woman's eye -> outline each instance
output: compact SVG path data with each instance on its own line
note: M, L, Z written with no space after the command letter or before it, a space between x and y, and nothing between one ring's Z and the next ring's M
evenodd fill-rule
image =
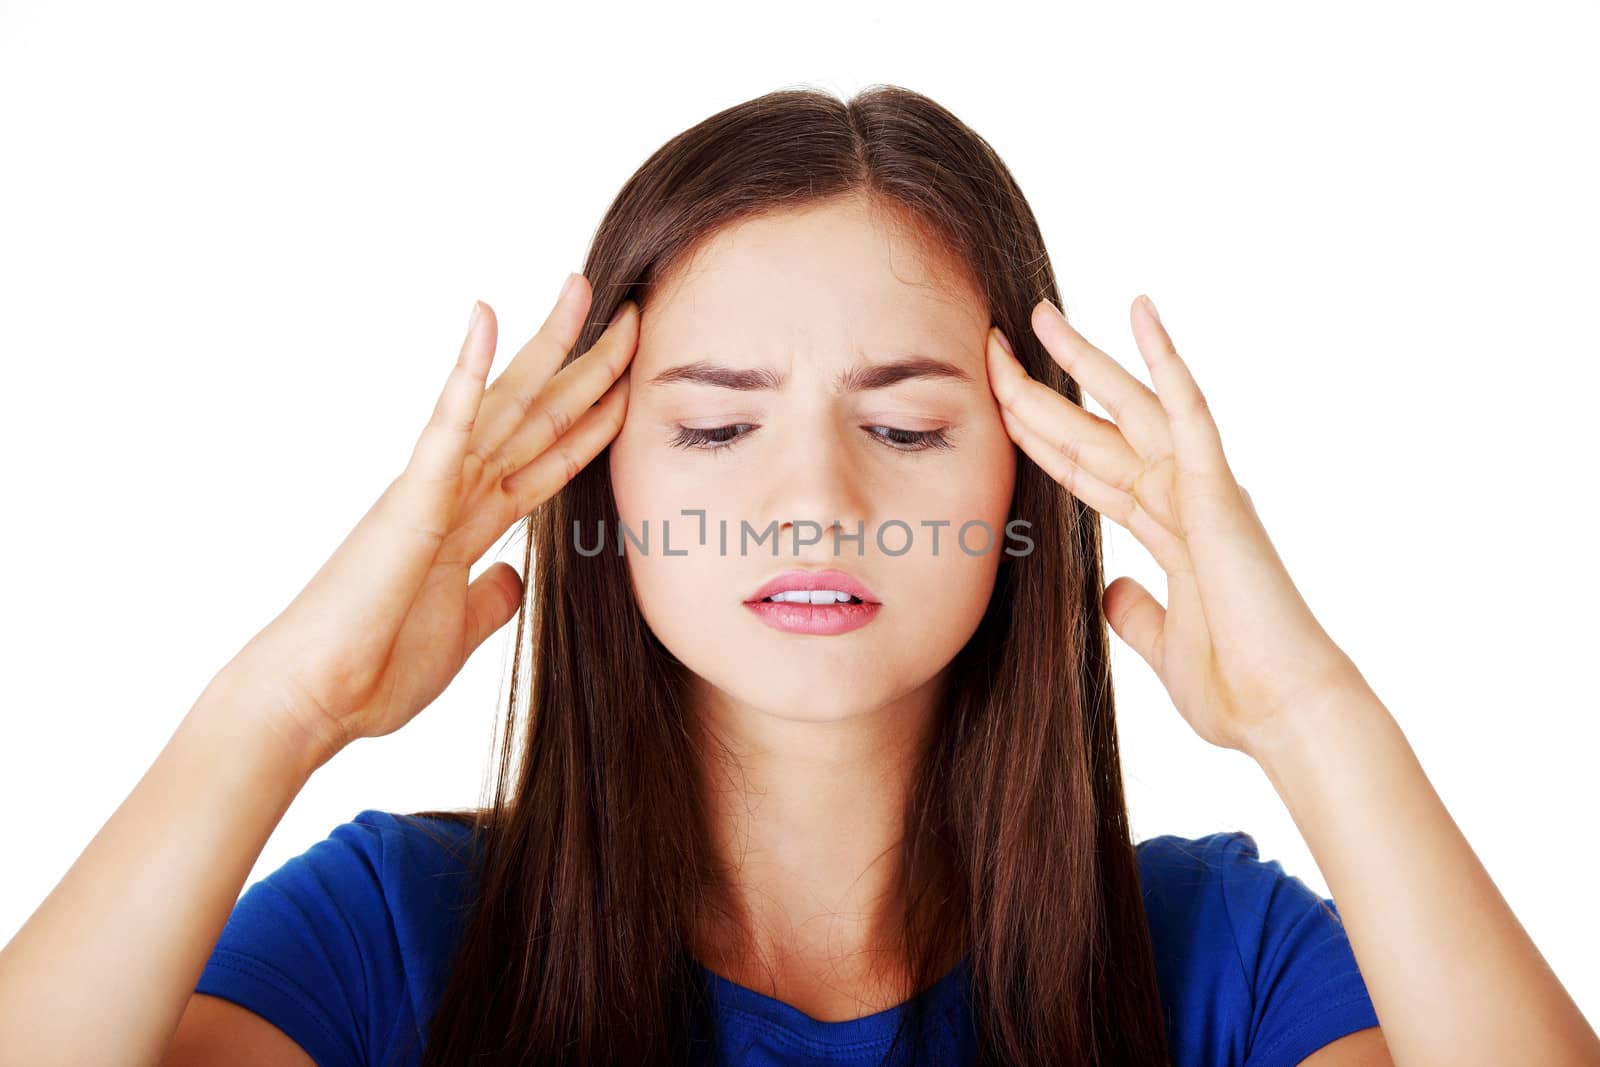
M917 431L901 430L888 427L865 427L869 432L880 429L885 431L884 435L874 433L874 436L900 451L917 451L933 448L947 448L951 447L945 428L929 431Z
M679 426L677 433L670 442L673 446L689 449L699 449L705 451L717 451L728 447L744 434L735 434L731 432L746 428L754 429L753 424L740 424L710 428L695 428Z
M680 426L670 443L676 447L706 451L719 451L730 447L758 427L752 424L741 423L722 427L700 428ZM861 427L877 440L898 451L908 452L936 448L952 448L945 428L929 431L913 431L881 426Z

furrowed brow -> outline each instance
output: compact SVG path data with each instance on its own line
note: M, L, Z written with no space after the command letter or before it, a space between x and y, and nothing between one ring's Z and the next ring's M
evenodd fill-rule
M947 379L971 384L973 377L955 364L931 357L914 356L908 358L853 367L840 374L834 383L837 392L852 392L885 388L904 381L922 379ZM681 382L708 385L741 391L780 390L786 382L787 375L768 368L742 369L703 360L667 368L648 380L651 385Z

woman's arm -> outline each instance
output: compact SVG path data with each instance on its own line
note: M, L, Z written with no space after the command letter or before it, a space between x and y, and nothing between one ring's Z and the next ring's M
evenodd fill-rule
M265 842L311 774L327 758L274 728L250 704L265 698L225 668L206 688L149 769L56 886L0 954L0 1064L32 1067L55 1063L158 1064L163 1055L215 943Z
M514 568L501 561L470 580L470 566L516 522L547 500L611 442L625 420L630 362L638 341L639 308L627 300L588 352L562 365L581 337L593 295L583 275L572 273L542 327L488 389L499 328L491 308L475 300L462 348L406 466L297 597L214 677L143 778L0 956L0 1066L63 1063L159 1063L264 842L312 773L354 739L387 735L403 727L442 692L473 651L517 613L526 591Z
M1243 487L1234 478L1207 402L1147 297L1130 309L1133 333L1156 389L1148 388L1080 335L1047 299L1034 306L1031 324L1049 354L1114 416L1114 423L1093 415L1029 375L994 330L989 348L990 380L1008 430L1023 449L1070 492L1135 534L1168 575L1167 607L1127 576L1112 580L1102 596L1107 623L1155 670L1181 715L1203 739L1256 758L1280 793L1329 882L1393 1061L1403 1065L1536 1063L1551 1065L1600 1064L1600 1042L1522 929L1432 789L1400 729L1351 661L1319 624L1291 580Z
M1600 1042L1509 907L1437 795L1390 711L1363 682L1327 690L1283 722L1283 729L1258 735L1249 750L1283 799L1330 887L1395 1063L1590 1065L1600 1063Z

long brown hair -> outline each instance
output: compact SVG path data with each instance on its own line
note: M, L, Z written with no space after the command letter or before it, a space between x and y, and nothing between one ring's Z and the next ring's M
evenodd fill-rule
M604 451L528 519L523 574L533 574L517 623L509 706L501 729L492 801L473 811L416 813L470 825L473 897L427 1033L423 1067L475 1064L679 1064L710 1061L714 1038L701 980L684 936L715 902L719 869L695 791L697 773L684 667L655 638L638 610L624 559L615 549L580 555L569 531L618 528ZM1167 1034L1125 802L1109 671L1099 517L1019 453L1010 519L1026 519L1033 549L1002 564L984 620L954 661L936 725L914 775L904 826L904 949L912 979L902 1023L920 1018L921 996L947 966L951 944L968 949L970 1004L981 1064L1169 1064ZM647 308L653 289L721 226L851 195L904 223L938 260L964 270L1031 375L1081 405L1079 388L1042 349L1028 322L1039 298L1061 303L1038 225L1012 174L985 140L926 95L878 84L845 101L809 88L785 88L722 110L663 144L623 186L597 229L583 270L595 293L588 323L568 361L588 350L624 299ZM530 710L518 713L523 639L531 624Z

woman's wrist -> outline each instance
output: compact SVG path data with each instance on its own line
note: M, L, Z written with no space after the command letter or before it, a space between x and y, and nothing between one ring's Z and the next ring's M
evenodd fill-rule
M198 735L256 784L264 782L298 793L314 772L331 759L342 746L309 728L314 717L285 706L281 690L233 661L214 677L188 712L182 727Z

